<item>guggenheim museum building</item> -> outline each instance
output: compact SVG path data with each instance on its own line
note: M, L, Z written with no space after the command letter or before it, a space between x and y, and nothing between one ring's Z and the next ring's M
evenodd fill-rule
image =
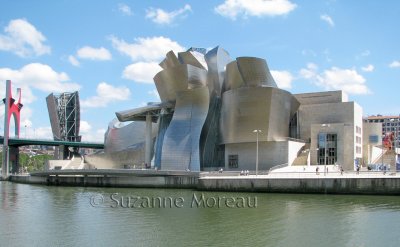
M346 95L341 91L332 91L298 94L294 94L279 88L269 70L266 60L254 57L239 57L233 60L223 48L217 47L209 51L199 48L192 48L176 55L173 51L168 52L164 60L160 62L162 70L154 76L154 82L162 102L150 102L146 106L132 109L121 109L110 123L105 136L105 153L86 160L98 168L132 168L145 166L161 170L206 171L221 169L228 170L255 170L258 145L258 170L267 170L276 166L317 165L339 165L348 170L353 170L355 166L363 157L362 109L356 102L349 102Z

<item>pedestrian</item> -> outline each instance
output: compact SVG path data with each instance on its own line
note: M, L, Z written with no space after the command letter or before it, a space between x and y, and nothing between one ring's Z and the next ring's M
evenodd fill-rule
M357 171L356 173L358 176L360 168L358 164L356 170Z
M316 175L319 175L319 167L317 165L316 170Z

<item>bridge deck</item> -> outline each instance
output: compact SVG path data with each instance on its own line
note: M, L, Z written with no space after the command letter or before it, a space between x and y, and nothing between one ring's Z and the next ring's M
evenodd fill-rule
M21 146L34 145L55 146L59 146L61 145L73 147L80 147L87 148L100 149L104 149L104 144L102 143L79 142L63 141L48 140L40 139L35 139L15 138L10 138L9 141L9 146ZM4 137L0 135L0 143L4 143Z

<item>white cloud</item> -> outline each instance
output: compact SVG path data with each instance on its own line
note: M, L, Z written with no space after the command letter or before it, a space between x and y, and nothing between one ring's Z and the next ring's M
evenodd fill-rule
M52 131L50 126L46 127L30 128L27 133L28 133L28 138L45 139L53 139L53 136Z
M73 56L71 55L68 57L68 61L74 66L78 66L76 67L80 66L80 62Z
M184 7L170 12L166 12L165 10L159 9L149 8L151 9L146 10L146 18L150 19L154 22L158 24L171 24L177 17L181 17L183 18L187 16L185 15L187 12L191 12L191 6L187 3Z
M370 91L365 83L366 81L362 75L358 74L356 70L352 69L344 69L333 67L328 70L326 70L322 73L318 73L316 64L309 64L306 68L301 70L300 74L303 78L311 80L314 84L327 90L342 90L349 94L369 94Z
M108 50L103 47L98 48L94 48L89 46L87 46L80 48L77 52L77 57L79 57L81 59L98 60L102 61L109 60L112 58L111 54Z
M225 2L214 9L220 15L234 20L240 15L244 18L251 16L261 17L266 16L274 16L283 15L287 14L293 10L298 6L288 0L271 0L267 1L263 0L225 0Z
M22 128L26 126L27 127L31 127L32 125L31 118L33 114L33 113L32 109L26 105L25 104L21 110L21 126L20 124L21 132L22 134Z
M362 56L369 56L370 55L370 51L368 50L366 50L362 52L361 55Z
M121 3L119 4L118 5L118 9L121 13L125 15L130 16L133 14L130 7L127 4Z
M104 135L106 131L106 129L99 129L95 131L90 131L86 133L82 136L82 141L87 142L96 142L103 143L104 141Z
M374 70L374 66L371 64L370 64L366 66L361 68L363 71L368 72L372 72Z
M271 73L273 77L276 82L278 87L284 89L289 89L292 87L291 84L293 80L293 77L291 73L287 71L279 71L271 70Z
M92 128L90 124L86 121L82 120L80 122L80 133L84 133L82 134L88 133L91 129Z
M390 66L388 67L393 68L399 68L400 66L400 61L394 61L388 65Z
M312 78L316 77L316 72L318 68L318 66L316 64L312 63L308 63L307 66L307 68L304 68L300 70L300 76L306 79L312 79Z
M85 100L81 100L81 106L84 107L89 107L94 108L99 107L103 107L107 106L111 102L128 100L131 93L128 87L115 87L105 82L100 82L102 83L99 83L96 90L97 94L97 95L89 98Z
M49 66L44 64L38 63L32 63L25 66L18 70L14 70L9 68L0 68L0 81L4 81L10 79L15 83L14 87L20 87L26 90L30 90L30 87L38 89L45 92L51 92L58 93L62 92L75 91L80 89L80 85L76 83L68 82L69 78L67 74L63 72L59 73L55 71Z
M333 20L329 15L325 14L324 14L320 16L320 19L326 22L332 27L336 26L335 25L334 21Z
M154 90L148 91L148 94L154 96L156 98L157 98L158 101L161 101L158 91L156 89L152 89Z
M302 55L306 56L310 56L317 57L317 53L313 50L309 49L303 49L301 52Z
M7 27L4 28L4 34L0 34L0 50L9 51L14 53L21 57L25 57L29 56L34 55L38 56L46 54L50 54L51 50L49 46L42 44L46 41L46 37L31 24L27 20L23 19L16 19L10 21Z
M124 70L123 73L123 78L131 80L138 82L147 83L153 83L153 78L158 72L162 70L162 68L155 62L138 62L127 66Z
M114 48L123 54L127 55L134 61L144 61L149 62L158 61L165 57L165 55L168 51L173 50L177 52L183 51L185 48L177 43L168 38L161 36L157 37L138 38L131 44L119 39L115 37L110 38L112 42Z

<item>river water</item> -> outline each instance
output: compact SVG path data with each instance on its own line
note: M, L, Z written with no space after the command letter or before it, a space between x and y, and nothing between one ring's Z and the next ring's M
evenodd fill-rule
M289 194L203 192L188 190L162 189L55 187L19 184L7 182L0 182L0 246L251 246L396 246L400 246L400 197L394 196L317 195Z

